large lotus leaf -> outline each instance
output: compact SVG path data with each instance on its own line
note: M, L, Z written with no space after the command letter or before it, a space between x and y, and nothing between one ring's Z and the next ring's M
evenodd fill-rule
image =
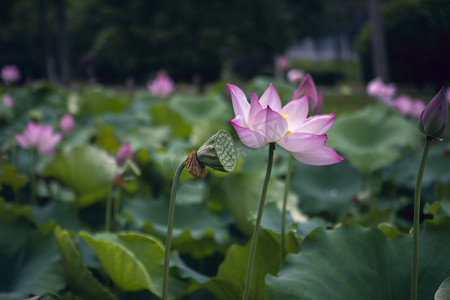
M80 232L80 236L87 242L97 255L104 269L117 286L124 291L136 291L146 289L161 298L163 271L163 266L164 248L160 241L149 235L131 232L115 234L111 233L100 233L93 235L84 232ZM171 276L170 281L169 298L173 299L183 295L187 288L187 284Z
M154 105L150 107L149 111L153 121L154 125L162 125L169 126L172 130L172 134L177 137L182 137L184 138L188 136L191 131L191 126L187 124L187 123L178 112L172 110L167 102L162 102Z
M245 246L232 245L227 251L225 259L219 267L218 274L203 285L220 299L237 300L242 298L247 272L247 268L251 243L251 239ZM280 235L268 230L263 229L260 232L255 258L253 276L249 300L256 300L264 299L264 278L266 274L276 274L280 267ZM299 242L294 236L293 232L289 232L288 239L286 239L286 254L298 252Z
M18 221L0 225L0 236L3 238L0 241L0 261L1 265L0 272L0 284L2 292L13 295L17 299L22 299L31 294L38 295L49 291L56 292L62 289L65 285L64 277L60 263L60 258L56 244L52 235L43 235L23 222Z
M80 229L80 223L75 210L74 211L73 207L66 203L58 201L53 201L41 206L33 207L33 221L38 224L47 224L52 223L57 224L64 228L76 230Z
M85 299L113 300L117 298L104 286L99 282L83 262L81 254L74 242L71 234L68 230L55 229L55 236L59 249L61 257L63 270L68 284L73 293Z
M230 238L225 223L221 221L219 217L208 210L204 205L199 204L197 205L176 205L173 233L172 248L177 250L182 253L188 253L196 257L201 257L206 255L210 255L215 251L220 251ZM165 239L167 228L169 201L161 200L153 200L142 197L124 203L123 212L129 215L132 219L133 224L139 228L143 228L147 232Z
M344 157L355 167L362 173L370 174L377 170L390 165L399 159L402 155L406 147L419 147L422 137L417 128L417 124L406 119L383 106L369 106L360 111L337 115L335 122L331 129L327 133L329 138L328 142L331 147L341 152Z
M0 224L9 222L16 219L20 217L24 217L30 220L31 220L32 212L31 207L28 205L19 205L11 203L7 203L2 199L4 198L0 198Z
M257 211L261 195L264 178L264 173L251 173L241 174L237 173L221 178L215 178L212 180L209 198L229 211L233 217L234 222L239 229L247 235L251 235L253 225L249 220L252 214ZM266 197L266 203L282 201L284 190L284 182L271 177L269 184ZM291 193L288 199L289 203L296 202L296 196Z
M68 187L75 191L78 197L75 204L80 207L85 207L99 200L106 195L111 185L116 166L114 158L109 155L104 151L98 148L91 146L85 145L71 148L64 148L55 156L54 160L47 165L44 171L44 175L54 177L59 180Z
M117 93L110 90L104 89L100 87L94 87L90 88L87 88L82 91L79 96L79 102L82 113L95 114L99 114L103 112L119 112L123 111L130 101L130 95L123 93Z
M351 199L361 191L362 184L362 180L361 176L346 160L337 164L325 166L312 166L296 163L292 176L290 185L293 191L299 195L300 201L300 207L303 212L309 215L322 215L327 218L335 220L345 212L351 204Z
M300 253L293 255L288 255L280 272L275 276L266 276L266 284L265 299L269 300L274 299L344 299L348 300L357 299L389 300L410 299L410 289L413 236L408 234L401 234L389 239L379 229L369 228L363 228L355 224L351 224L327 231L319 227L309 234L302 243ZM450 237L447 233L450 229L450 218L447 217L425 222L421 229L420 235L419 278L419 299L431 299L441 283L450 273Z
M171 134L169 126L140 127L136 126L127 131L126 135L126 140L130 142L132 149L144 148L154 150L162 147L166 143L170 140Z
M170 100L170 108L181 116L185 120L189 123L192 124L222 120L231 117L231 113L226 104L225 99L219 94L192 95L188 94L174 94Z
M1 170L0 179L0 183L10 186L16 194L18 193L19 189L21 189L26 184L28 180L26 176L18 174L16 169L13 165L9 164L3 164Z
M422 189L428 188L437 182L441 182L450 183L450 172L445 171L450 169L450 159L446 153L447 152L445 143L432 142L429 151L422 181ZM394 181L396 185L414 189L416 182L417 174L423 150L423 147L418 147L417 150L404 156L401 160L384 170L384 175L386 178Z
M435 300L446 300L450 299L450 277L447 277L439 287L435 295Z

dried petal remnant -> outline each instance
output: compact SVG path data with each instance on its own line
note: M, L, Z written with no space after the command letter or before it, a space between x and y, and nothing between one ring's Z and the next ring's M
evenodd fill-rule
M185 161L185 167L188 172L193 176L197 178L202 178L206 175L207 169L206 171L206 166L199 161L197 157L197 150L193 150L188 156Z

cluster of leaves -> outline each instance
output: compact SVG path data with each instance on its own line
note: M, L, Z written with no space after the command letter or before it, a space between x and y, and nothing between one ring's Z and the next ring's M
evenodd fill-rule
M0 176L0 299L20 299L49 292L58 293L62 298L91 299L156 299L161 296L164 248L170 185L175 169L191 150L196 148L219 129L228 128L232 116L231 101L224 96L222 86L201 94L176 93L167 99L159 99L139 90L132 94L118 93L95 85L72 91L39 82L28 87L8 90L17 104L12 108L0 107L0 138L2 163ZM339 114L329 134L329 144L346 156L346 161L332 166L316 167L295 164L288 204L289 211L284 262L279 259L281 216L278 204L282 200L289 153L280 148L275 151L273 175L270 182L256 257L251 299L401 299L409 297L409 288L412 238L410 234L412 197L422 141L414 121L406 119L387 107L373 105L362 110ZM192 179L187 172L182 174L178 195L171 256L170 295L171 299L240 299L244 286L254 215L260 195L267 149L250 150L236 141L239 158L238 169L231 175L213 171L203 180ZM446 144L432 146L423 184L425 211L421 239L419 296L430 299L450 272L450 239L447 233L450 228L450 178ZM55 155L37 157L37 205L30 204L30 151L18 148L12 134L22 131L30 118L55 125L67 110L75 114L76 130L61 141ZM129 140L142 175L120 188L112 184L117 167L114 157L120 145ZM104 231L107 198L116 202L112 232ZM289 99L295 87L283 82L274 82L284 102ZM270 79L260 77L248 83L257 94L266 88ZM445 300L445 287L439 290Z

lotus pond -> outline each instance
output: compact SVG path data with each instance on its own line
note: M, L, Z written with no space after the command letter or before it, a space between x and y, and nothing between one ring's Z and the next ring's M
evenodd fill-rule
M204 178L196 178L185 170L180 174L173 222L167 299L241 299L244 292L252 300L305 299L410 299L414 245L413 224L416 181L426 138L418 129L417 120L380 101L373 101L364 93L323 98L322 113L328 114L326 135L319 145L337 152L326 165L310 165L316 157L298 156L284 139L295 134L284 111L275 111L276 117L285 125L279 138L266 130L265 140L251 148L236 127L250 124L237 119L231 126L237 108L224 82L219 82L202 93L180 89L165 97L151 95L147 89L123 92L92 85L69 90L43 82L37 82L25 87L0 86L0 94L8 94L14 101L0 103L0 299L23 299L42 295L64 299L160 299L163 295L166 240L172 183L178 167L194 149L198 149L219 130L225 130L231 134L236 149L237 167L229 173L208 168ZM417 299L450 299L450 152L449 135L446 131L441 134L443 141L430 140L428 156L421 186L421 199ZM285 106L298 86L271 78L259 77L240 87L250 100L250 91L261 97L272 82ZM267 191L261 219L257 212L265 179ZM29 135L34 130L48 139L41 145ZM257 247L251 247L255 224L259 227ZM253 258L253 274L250 282L247 277L249 256ZM271 176L265 177L269 153L272 147ZM285 194L287 206L286 219L281 218Z

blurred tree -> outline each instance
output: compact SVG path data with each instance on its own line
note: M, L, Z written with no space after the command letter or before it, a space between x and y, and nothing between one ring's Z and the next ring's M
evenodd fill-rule
M383 16L385 21L388 55L390 61L391 79L397 82L411 82L421 85L432 82L437 88L450 81L450 55L450 22L450 1L444 0L396 0L386 2L383 8ZM373 76L371 65L370 32L368 26L361 34L358 40L358 52L363 63L365 79L370 80Z

